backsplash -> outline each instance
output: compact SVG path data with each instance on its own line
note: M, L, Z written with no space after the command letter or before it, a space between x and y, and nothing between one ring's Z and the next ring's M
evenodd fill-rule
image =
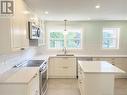
M0 74L1 74L7 71L13 67L15 65L20 63L25 60L31 59L36 53L36 52L35 48L29 48L27 49L13 53L12 54L2 55L0 57Z

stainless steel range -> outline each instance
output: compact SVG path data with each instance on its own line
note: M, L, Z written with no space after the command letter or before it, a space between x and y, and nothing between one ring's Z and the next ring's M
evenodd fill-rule
M46 60L30 60L28 61L22 62L22 63L15 66L13 67L40 67L39 70L39 85L40 91L40 95L45 95L45 94L47 90L47 82L48 78L47 75L47 71L48 65Z

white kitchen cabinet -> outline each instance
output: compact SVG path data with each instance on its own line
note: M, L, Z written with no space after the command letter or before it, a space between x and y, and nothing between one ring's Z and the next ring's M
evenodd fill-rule
M120 74L121 72L121 74L125 73L124 71L115 66L114 66L108 62L100 61L78 61L78 81L79 87L81 94L82 95L114 95L114 84L115 76L116 74Z
M9 52L19 50L21 48L23 48L28 47L29 43L27 42L29 41L27 24L28 20L28 14L24 13L27 11L28 11L28 9L26 5L23 0L16 0L14 1L15 5L15 11L13 16L7 17L5 16L4 18L0 18L0 27L1 31L0 40L1 45L0 48L0 54L9 53Z
M39 95L39 81L38 76L35 76L35 78L34 76L28 84L26 83L22 84L24 83L5 83L7 84L3 83L3 85L1 82L0 87L0 91L1 95Z
M48 74L49 78L76 78L76 58L74 57L50 57L49 62Z
M23 68L20 70L15 72L14 74L8 76L10 77L4 80L2 79L4 81L0 81L0 95L40 95L39 82L39 74L38 69L35 69L31 67L29 68Z
M27 95L39 95L40 91L39 93L39 75L37 74L35 74L35 77L34 75L32 79L28 84L27 88L28 90L27 91Z
M79 65L78 66L78 83L81 95L85 95L85 79L83 71Z

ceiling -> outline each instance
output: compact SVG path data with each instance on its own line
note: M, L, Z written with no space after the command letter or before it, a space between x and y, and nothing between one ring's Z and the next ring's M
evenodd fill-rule
M127 20L127 0L25 0L25 1L32 9L38 13L39 13L39 15L47 20L62 20L66 19L71 20L76 20L80 21L85 20ZM98 1L101 7L98 9L95 8L95 7L97 4ZM49 13L48 15L44 15L44 11L48 11Z

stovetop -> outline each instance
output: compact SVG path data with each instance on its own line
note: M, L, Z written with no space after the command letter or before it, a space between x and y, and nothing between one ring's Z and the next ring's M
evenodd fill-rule
M43 63L45 60L29 60L25 66L28 67L40 67Z
M45 65L45 63L46 65L45 60L28 60L30 61L25 61L21 63L14 66L14 68L21 67L40 67L41 65Z

